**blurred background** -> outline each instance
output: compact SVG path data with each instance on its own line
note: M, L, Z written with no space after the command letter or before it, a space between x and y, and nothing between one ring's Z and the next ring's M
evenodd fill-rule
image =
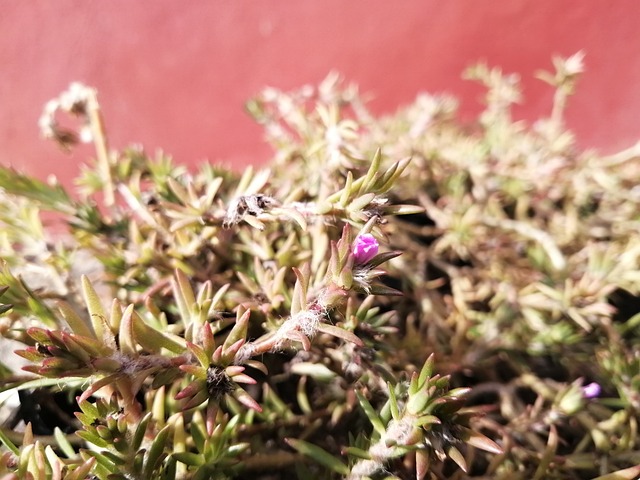
M586 70L568 107L567 120L581 148L594 148L606 153L629 146L640 139L640 2L632 0L605 2L598 0L511 0L503 2L471 0L340 1L336 0L261 1L231 0L176 2L172 0L155 0L150 2L65 0L3 0L0 12L0 162L43 178L53 173L66 185L93 150L87 147L65 154L52 142L40 139L37 122L45 103L77 80L98 89L112 147L121 148L132 143L142 143L149 153L161 148L180 162L192 166L203 161L224 162L238 168L248 163L263 164L272 156L260 129L244 110L244 103L267 85L287 90L322 81L330 71L337 71L371 97L370 108L375 114L387 114L412 101L420 91L452 93L461 99L463 115L471 116L481 109L482 88L461 79L463 69L481 60L521 76L525 101L516 111L516 117L530 121L550 111L552 89L533 77L540 69L552 70L552 55L568 56L581 50L585 53Z

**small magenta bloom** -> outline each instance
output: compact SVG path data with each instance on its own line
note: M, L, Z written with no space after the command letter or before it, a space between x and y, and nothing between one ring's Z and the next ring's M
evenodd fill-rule
M583 397L587 399L591 399L599 396L601 392L601 386L597 383L593 382L589 384L582 387L582 391Z
M372 234L366 233L358 236L355 240L352 247L354 258L356 264L365 264L377 255L379 246L378 242Z

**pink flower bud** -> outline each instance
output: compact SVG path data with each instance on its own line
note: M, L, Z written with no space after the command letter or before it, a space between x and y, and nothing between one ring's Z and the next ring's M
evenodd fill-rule
M594 398L599 396L601 392L601 386L597 383L593 382L589 384L582 387L582 393L584 398L589 399Z
M366 233L358 236L355 240L352 247L355 263L360 265L365 264L377 255L379 246L378 242L372 234Z

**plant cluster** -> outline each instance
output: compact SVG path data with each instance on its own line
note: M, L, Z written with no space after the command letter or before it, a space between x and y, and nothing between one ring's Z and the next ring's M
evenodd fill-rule
M54 181L43 181L0 167L1 340L26 361L21 372L6 358L1 369L5 418L1 431L0 479L211 479L252 478L581 479L620 480L638 478L640 397L640 147L609 156L578 151L563 124L563 110L582 68L582 55L554 60L555 72L539 75L556 91L550 115L530 125L512 119L510 107L521 99L517 77L478 64L466 76L487 86L486 107L474 123L461 122L454 98L422 94L410 106L382 119L370 114L355 89L331 74L321 85L288 92L268 88L246 105L276 151L268 169L241 171L206 164L193 174L161 153L151 156L137 146L117 152L109 147L95 90L76 84L46 106L40 124L43 134L69 149L82 140L94 143L97 154L78 178L73 195Z

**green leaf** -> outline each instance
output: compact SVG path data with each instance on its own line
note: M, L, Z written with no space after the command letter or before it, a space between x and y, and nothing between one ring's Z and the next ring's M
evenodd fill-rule
M401 160L395 163L383 174L380 185L377 190L378 194L386 193L388 191L393 187L395 183L398 178L404 171L411 162L411 158L409 157Z
M391 411L392 418L397 421L400 417L398 404L396 394L392 384L387 381L387 385L389 396L389 407Z
M187 346L189 350L196 358L200 364L201 367L208 368L211 363L211 359L199 345L194 344L190 342L187 342ZM201 368L194 365L190 365L190 367L195 368Z
M79 345L89 354L94 357L107 357L113 354L113 350L110 349L103 344L92 334L90 337L86 337L79 335L72 335L74 342Z
M62 186L58 184L48 184L33 177L22 174L12 169L0 166L0 186L5 192L37 202L42 209L59 212L71 215L75 212L76 207L70 197Z
M559 437L555 425L551 424L549 430L547 443L544 452L538 452L541 453L537 468L533 476L533 480L540 480L546 477L549 472L549 467L556 457Z
M435 357L433 353L429 355L429 356L425 362L420 372L417 385L419 389L423 387L427 381L433 374L434 367L435 363Z
M206 432L200 426L197 422L192 421L190 425L190 429L191 437L198 452L203 452L205 447L205 443L207 438Z
M296 439L286 438L285 442L301 454L311 458L320 464L341 475L349 475L349 467L320 447L305 441Z
M420 415L424 410L427 405L431 399L426 389L420 389L419 391L411 395L409 400L407 404L407 410L413 415Z
M61 315L75 334L91 338L96 338L94 333L89 324L74 311L69 304L63 301L58 301L57 306Z
M92 457L86 460L72 471L65 476L65 480L85 480L93 469L97 461L95 457Z
M367 268L373 268L379 266L379 265L399 256L404 252L398 251L390 251L388 252L384 252L377 255L370 260L367 264Z
M171 424L168 424L157 434L150 448L146 460L143 478L155 478L154 471L157 467L159 462L162 460L164 453L166 447L170 447L167 444L167 440L173 429Z
M344 208L347 204L352 192L353 176L353 172L348 170L347 175L345 182L345 187L342 189L338 204Z
M63 433L59 427L54 427L54 437L63 454L68 458L76 458L76 453L73 447L69 441L67 435Z
M611 473L596 477L591 480L633 480L637 479L640 474L640 465L616 471Z
M8 301L17 312L23 315L36 317L49 327L56 327L58 322L57 318L47 304L36 295L20 277L16 277L11 273L7 264L4 260L0 260L0 283L3 287L4 300ZM8 311L9 307L3 310Z
M84 414L91 418L92 420L100 417L101 415L98 410L97 405L88 401L80 401L78 405Z
M318 331L329 335L337 337L361 347L364 346L363 341L352 332L339 327L327 324L322 323L317 326Z
M374 178L379 175L379 173L382 157L380 148L378 148L375 153L367 173L364 178L358 180L362 180L360 187L359 194L366 193L372 189L374 185Z
M366 451L360 448L354 447L346 447L342 450L348 455L367 460L371 459L371 455Z
M450 446L447 451L448 456L466 473L468 470L465 458L458 449L454 446Z
M348 205L347 210L353 212L358 212L364 209L368 205L375 199L376 195L375 193L368 193L359 197L354 200Z
M420 206L407 204L401 205L395 205L383 206L382 210L385 215L402 215L419 214L424 212L424 208Z
M403 296L404 294L400 291L382 284L372 284L368 289L368 293L372 295L397 296Z
M496 454L500 454L504 453L503 449L497 444L493 441L484 435L480 433L474 431L468 428L460 426L461 431L462 432L461 438L464 442L477 448L488 452Z
M76 432L76 435L92 444L102 448L107 448L109 445L109 443L94 433L92 432L82 430Z
M81 279L83 295L95 334L98 339L102 339L106 344L115 348L115 339L110 329L107 333L108 327L106 323L106 312L97 293L86 275L82 275ZM106 341L108 338L109 342Z
M439 418L433 415L422 415L415 420L415 426L420 427L424 427L428 425L438 424L442 424Z
M362 408L373 426L375 431L381 436L385 434L386 428L375 410L366 397L360 392L356 390L356 395Z
M299 212L292 208L287 209L279 209L274 211L274 213L281 211L284 215L289 217L295 221L300 227L303 231L307 231L307 223L303 215Z
M307 308L307 291L309 280L309 267L307 263L302 269L294 268L293 269L297 279L294 287L294 291L292 297L291 308L290 310L292 316Z
M202 454L198 454L190 452L176 452L171 454L172 458L186 465L197 467L203 465L205 461Z
M297 403L301 410L304 415L311 415L313 412L307 391L306 390L307 377L303 376L298 382L296 396Z
M171 280L171 284L173 289L174 295L180 314L182 320L185 324L185 327L188 327L192 321L192 310L195 303L195 295L187 277L183 271L176 268L174 276Z
M460 388L455 388L450 390L446 393L445 397L453 399L460 399L466 396L472 389L468 387L458 387Z
M222 350L225 352L234 344L240 340L246 340L246 337L248 329L248 325L251 313L251 310L247 310L240 316L240 308L238 311L238 317L234 326L228 336L224 341Z
M147 324L135 310L132 314L133 329L137 343L150 352L158 352L162 347L174 353L179 354L183 354L186 349L186 343L182 338L167 332L162 332Z
M91 451L87 453L94 457L99 465L106 469L109 473L114 474L119 472L120 467L115 464L112 460L105 455L95 451ZM82 433L78 432L77 434Z
M0 442L2 442L14 455L19 456L20 456L20 450L9 438L5 433L3 429L0 429Z
M125 355L132 356L136 355L136 340L133 325L133 311L134 305L130 304L126 308L122 315L119 332L119 342L120 352Z
M148 412L138 424L133 435L131 443L131 451L137 451L141 447L147 427L149 422L152 417L152 412Z
M302 376L306 375L320 381L327 382L331 380L338 375L323 364L308 362L299 362L301 363L296 363L291 366L291 373Z

